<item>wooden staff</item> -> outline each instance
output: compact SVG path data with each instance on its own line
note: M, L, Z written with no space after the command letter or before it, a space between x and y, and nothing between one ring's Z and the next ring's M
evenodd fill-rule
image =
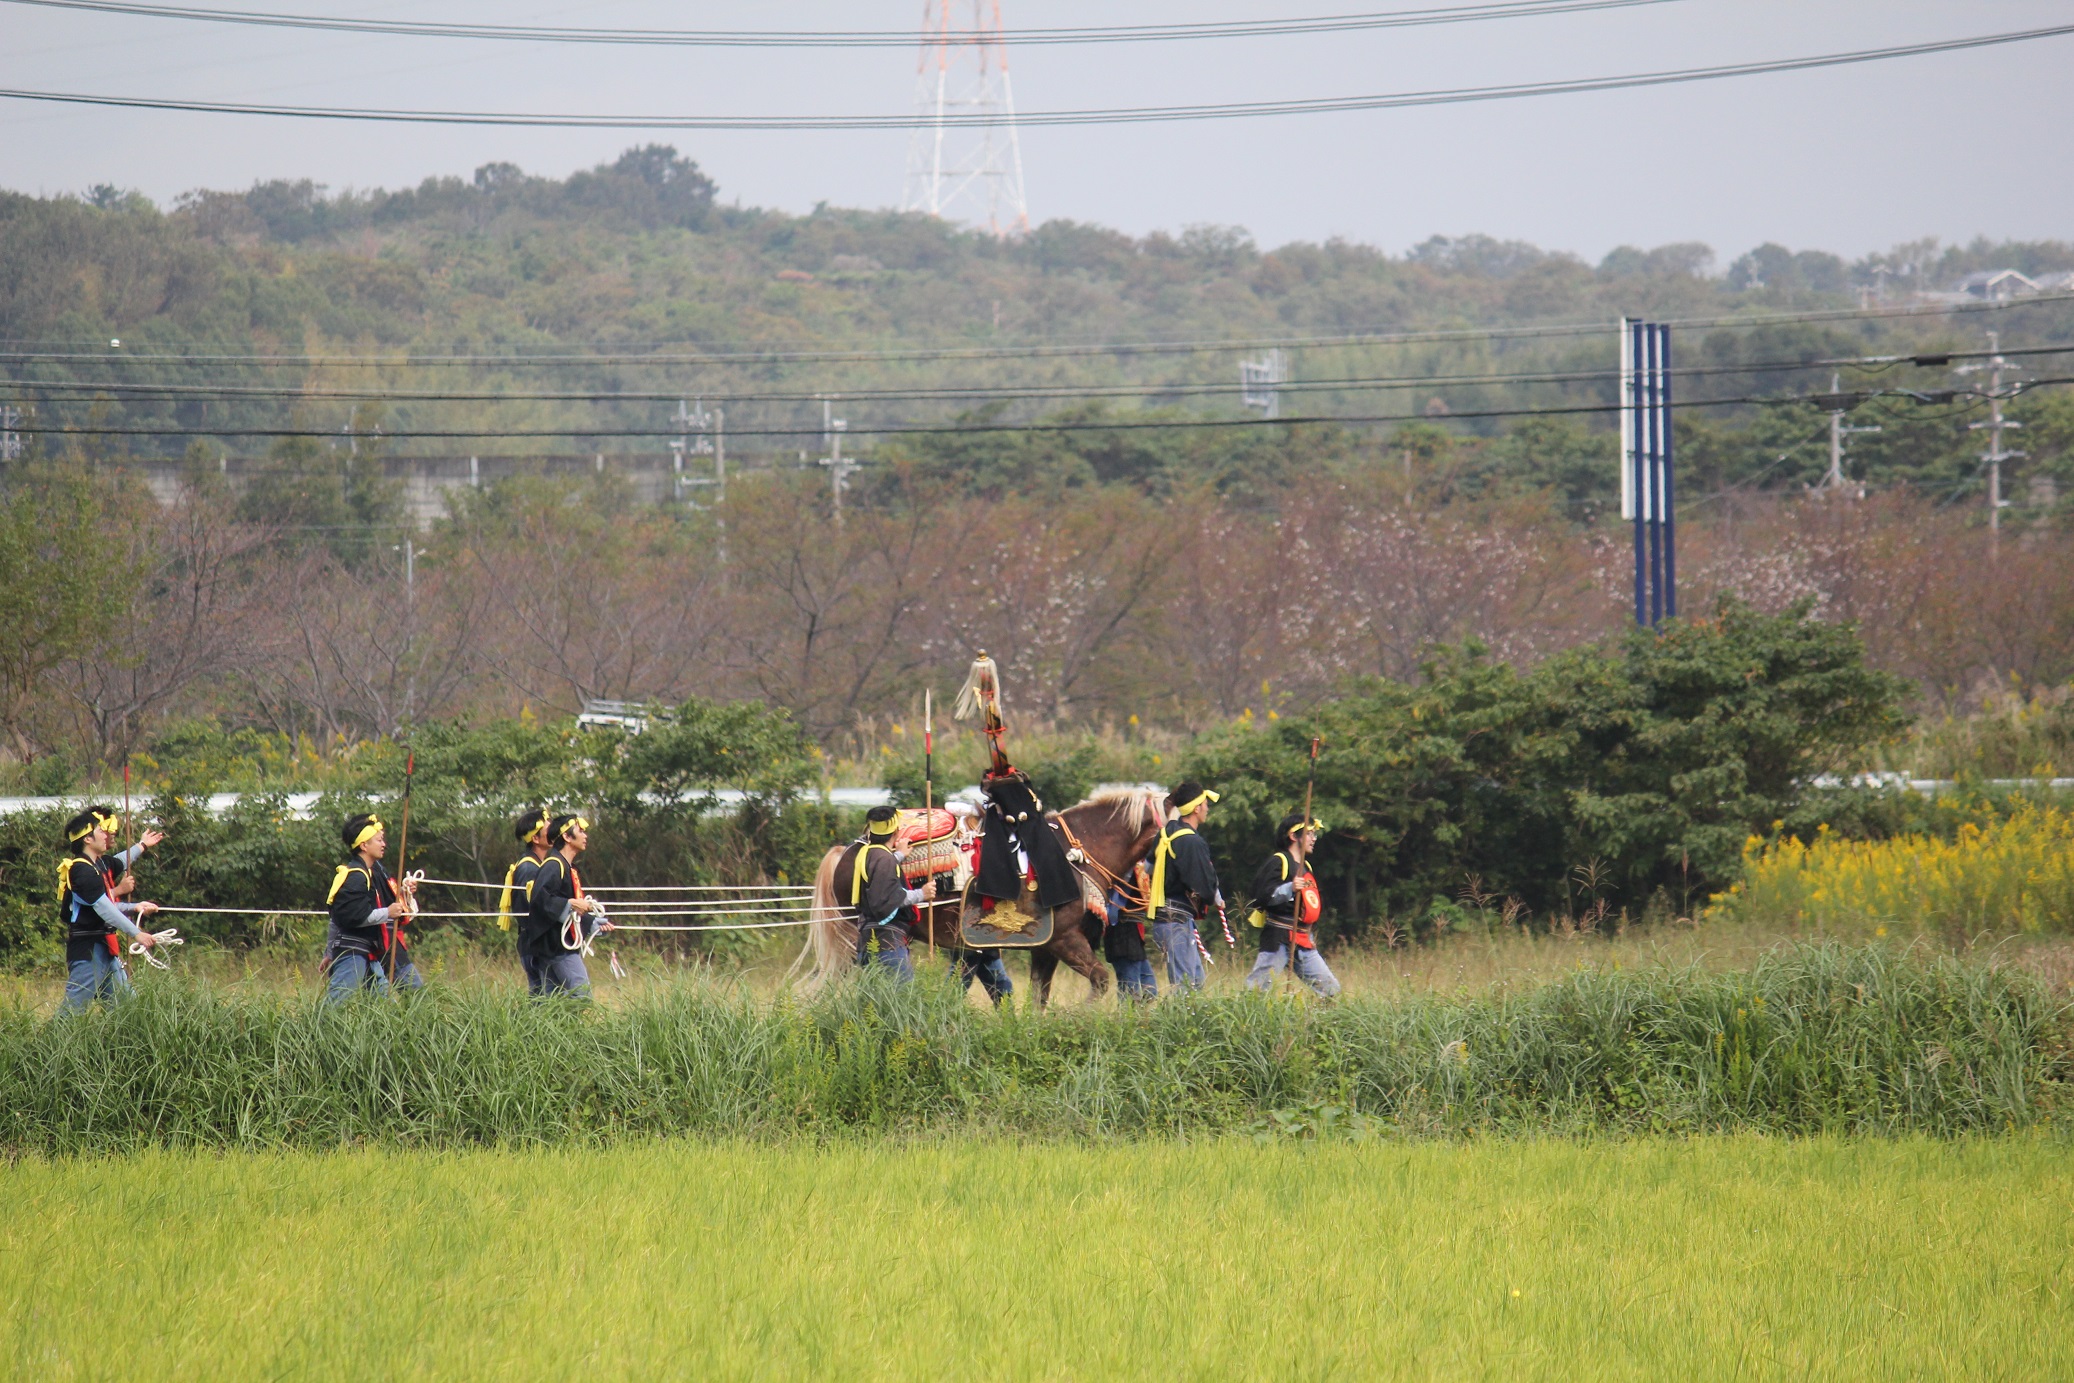
M1298 829L1299 836L1308 830L1311 823L1316 764L1322 745L1322 738L1314 736L1310 742L1307 781L1301 820ZM1301 983L1297 971L1299 949L1296 938L1296 927L1292 925L1289 942L1288 969L1292 990ZM1307 870L1313 868L1308 853L1302 863Z
M130 849L135 847L136 836L131 807L131 771L129 762L126 758L123 768L124 796L123 820ZM127 847L124 856L124 870L133 876L136 857L129 854Z
M412 783L414 771L414 749L407 750L406 774L400 815L397 872L394 882L398 909L407 916L409 911L404 902L403 886L407 868L407 849ZM404 919L398 916L387 957L389 979L393 998L396 968L396 953L402 947Z
M933 707L931 690L925 687L925 758L924 762L925 782L925 806L923 827L925 839L930 828L933 805ZM936 947L934 939L934 900L924 905L930 958L932 966L936 958ZM925 876L925 883L931 876Z

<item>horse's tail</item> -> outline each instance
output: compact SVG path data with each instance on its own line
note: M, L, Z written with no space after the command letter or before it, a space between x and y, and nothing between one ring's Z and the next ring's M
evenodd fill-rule
M811 994L854 964L857 933L855 923L837 906L834 876L837 864L844 852L843 847L832 847L821 862L816 876L806 942L786 977L804 991Z

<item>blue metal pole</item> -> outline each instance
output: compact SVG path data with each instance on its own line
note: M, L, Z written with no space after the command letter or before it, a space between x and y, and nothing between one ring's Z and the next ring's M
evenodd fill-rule
M1664 604L1667 617L1677 618L1676 542L1671 355L1671 329L1666 323L1657 327L1660 334L1659 359L1661 371L1660 402L1662 417L1662 448L1664 548Z
M1650 518L1648 530L1648 565L1649 625L1654 628L1662 619L1660 440L1658 436L1657 383L1656 355L1657 331L1655 324L1645 324L1641 373L1643 383L1646 493Z
M1642 362L1643 324L1632 321L1628 326L1631 375L1631 398L1635 406L1630 438L1634 453L1622 460L1630 469L1630 481L1634 512L1634 592L1635 618L1638 625L1647 625L1646 582L1646 539L1645 528L1647 508L1645 485L1646 472L1644 431L1646 416L1641 388L1643 373Z

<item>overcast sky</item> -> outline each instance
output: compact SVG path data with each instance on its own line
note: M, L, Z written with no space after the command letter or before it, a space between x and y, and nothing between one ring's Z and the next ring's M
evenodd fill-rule
M1137 233L1204 222L1247 227L1263 245L1341 236L1400 251L1433 234L1487 233L1597 258L1614 245L1703 240L1726 261L1763 240L1857 255L1921 236L2073 239L2074 36L1973 52L1676 87L1415 110L1130 127L1028 130L1021 140L1031 218L1093 221ZM913 108L913 51L638 50L292 32L37 9L0 1L0 87L304 104L678 114L892 114ZM1354 34L1014 50L1015 100L1025 110L1360 94L1602 75L1833 52L2068 22L2068 0L1675 0L1636 9ZM652 138L673 142L717 179L724 199L782 209L899 204L907 133L669 133L364 126L218 115L111 111L0 101L0 186L54 194L114 182L168 204L179 191L306 176L333 187L394 187L500 160L559 176ZM194 0L211 6L414 19L655 27L900 28L918 23L923 0L530 3L482 0ZM1001 0L1009 27L1295 16L1406 8L1441 0L1279 0L1258 4Z

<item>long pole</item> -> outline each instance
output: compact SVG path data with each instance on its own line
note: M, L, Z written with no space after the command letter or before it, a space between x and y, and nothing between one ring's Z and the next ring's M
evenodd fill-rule
M129 850L134 848L136 836L131 807L131 770L129 761L126 759L123 767L124 797L123 819L128 844L125 851L124 869L126 873L133 873L135 856L129 854Z
M923 825L925 840L930 827L933 809L933 707L931 690L925 687L925 762L925 807ZM935 903L932 899L925 907L929 952L932 966L936 958L936 947L934 937L934 919Z
M412 781L414 773L414 749L407 750L406 776L402 801L397 862L397 907L402 908L403 896L400 884L407 872L407 851ZM396 953L402 943L404 924L400 916L396 921L391 944L387 949L388 975L393 997L396 967Z
M1299 837L1308 831L1312 813L1316 763L1322 746L1322 737L1313 736L1309 749L1309 763L1302 815L1298 830ZM1293 916L1288 945L1289 951L1287 967L1292 991L1301 983L1297 973L1298 959L1298 947L1296 937L1296 920ZM1307 854L1303 863L1306 870L1311 867Z

